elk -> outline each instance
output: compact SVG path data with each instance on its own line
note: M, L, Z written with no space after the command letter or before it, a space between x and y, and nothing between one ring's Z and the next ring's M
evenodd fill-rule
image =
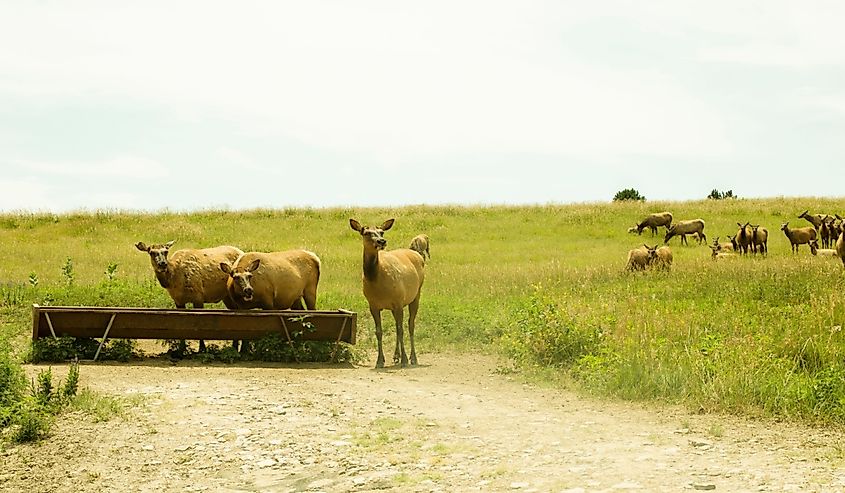
M809 210L806 210L798 216L799 219L803 218L812 224L815 229L818 230L822 223L825 215L819 214L809 214Z
M148 254L156 277L162 287L167 290L177 308L184 309L189 302L195 308L203 308L205 304L216 303L222 301L229 310L237 308L229 296L226 288L227 276L216 267L218 263L224 261L234 262L243 252L234 246L224 246L202 249L182 249L175 251L169 256L170 249L176 241L159 244L148 245L139 241L134 245L138 250ZM199 340L199 352L205 352L205 340ZM181 341L180 348L184 352L185 342ZM236 341L232 344L237 345Z
M669 240L674 236L680 235L682 244L687 244L686 235L696 233L700 243L701 241L706 242L706 237L704 233L705 222L701 219L681 221L672 225L672 226L667 229L667 232L664 238L664 244L668 244Z
M743 254L747 254L749 247L753 249L753 242L752 238L753 232L749 222L744 225L737 222L739 229L736 235L736 240L740 249L737 252L738 254L740 250Z
M652 213L635 226L638 234L640 234L647 226L651 231L652 236L657 235L657 228L660 226L664 226L667 230L671 227L673 216L670 212L662 212L658 213Z
M752 231L752 242L754 253L760 252L762 255L767 255L768 250L767 244L768 234L768 229L759 225L751 225Z
M782 225L781 229L790 241L792 248L792 252L796 253L800 244L808 244L812 241L817 239L817 235L816 230L812 227L796 228L790 229L787 222Z
M385 359L383 351L381 310L390 310L394 317L396 329L396 345L394 353L394 363L401 363L402 368L409 364L405 349L403 330L403 317L404 307L408 305L408 329L410 341L410 365L417 365L414 338L415 320L419 307L421 290L424 280L424 259L418 252L408 249L385 250L387 243L383 233L392 227L395 221L392 217L378 227L364 226L354 219L349 220L350 227L361 235L363 242L363 292L375 323L378 352L376 368L383 368Z

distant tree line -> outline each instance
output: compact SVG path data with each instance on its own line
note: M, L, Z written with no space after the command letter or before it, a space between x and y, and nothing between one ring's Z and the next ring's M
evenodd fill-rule
M645 201L647 197L641 195L639 191L633 188L627 188L617 192L613 198L613 202L620 201L628 201L632 200L639 201ZM717 200L730 199L735 199L739 196L734 195L733 191L729 190L722 192L717 189L713 189L707 197L707 199Z

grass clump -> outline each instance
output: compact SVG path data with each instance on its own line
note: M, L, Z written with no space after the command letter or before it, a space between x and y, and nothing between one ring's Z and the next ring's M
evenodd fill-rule
M3 383L8 385L0 403L0 428L3 438L16 443L31 442L44 437L49 431L53 417L63 411L74 400L78 389L79 369L77 364L71 365L66 378L58 387L54 387L52 369L42 370L30 384L27 393L22 371L14 363L6 359L0 361L0 371L5 377Z

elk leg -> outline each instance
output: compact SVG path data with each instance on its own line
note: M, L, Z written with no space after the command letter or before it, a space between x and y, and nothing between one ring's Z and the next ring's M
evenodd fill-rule
M419 306L419 294L409 305L409 314L408 329L410 341L410 364L415 367L418 363L415 348L414 336L415 326L415 320Z
M305 305L308 310L316 310L316 304L317 298L316 287L312 290L306 289L303 295Z
M374 320L375 324L375 330L377 341L378 351L378 355L377 359L376 368L384 368L384 358L382 340L382 323L380 310L375 309L371 308L370 310Z
M396 348L394 356L394 362L401 361L401 367L404 367L408 366L408 358L405 351L404 341L403 320L403 307L392 310L396 325Z

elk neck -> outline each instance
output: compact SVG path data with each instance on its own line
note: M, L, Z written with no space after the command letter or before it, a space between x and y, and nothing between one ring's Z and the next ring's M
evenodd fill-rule
M170 287L171 272L170 272L169 268L163 272L158 271L154 269L155 275L161 286L166 289L166 288Z
M379 263L379 251L374 248L365 247L363 255L363 273L365 278L369 281L373 281L377 278Z

